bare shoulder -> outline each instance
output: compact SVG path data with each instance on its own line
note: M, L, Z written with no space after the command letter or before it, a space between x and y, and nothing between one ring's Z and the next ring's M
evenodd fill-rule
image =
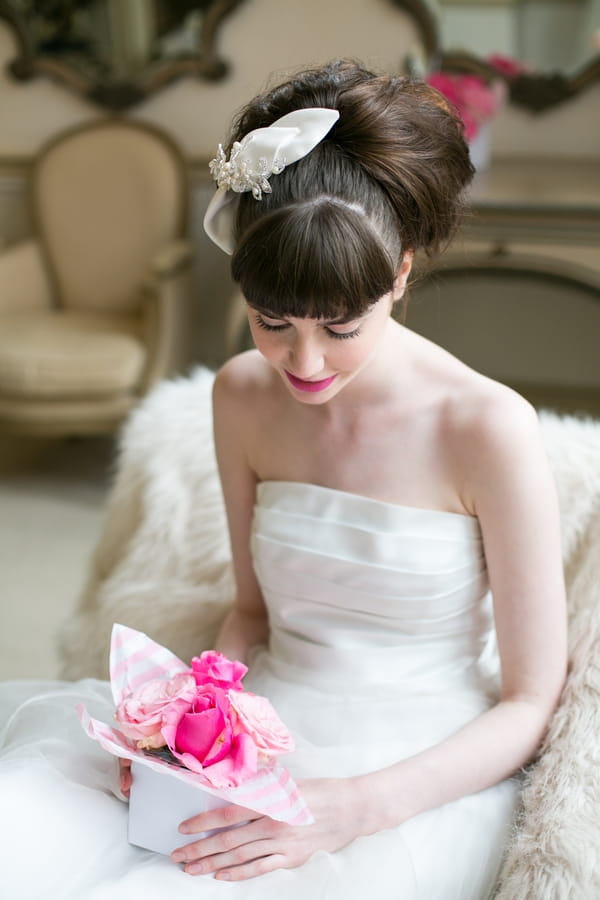
M419 336L411 335L412 345L415 349L415 369L418 373L415 393L429 399L438 419L442 438L447 446L456 448L462 456L472 450L476 452L483 446L490 447L494 444L511 446L518 440L526 441L539 431L537 412L527 400L511 388L476 371L442 348Z
M459 389L450 393L448 402L445 409L447 426L454 438L472 447L476 451L485 448L491 449L495 446L508 448L530 442L534 437L539 436L539 423L536 411L526 399L507 386L473 372L465 377Z
M243 397L265 385L268 379L269 371L258 351L250 350L232 357L224 363L218 371L215 378L214 389L215 394L228 398Z
M450 391L447 402L444 406L443 424L445 444L451 451L464 503L475 515L479 512L479 499L485 494L512 490L522 479L532 483L540 478L549 481L549 466L544 447L537 412L525 398L506 386L469 370L459 381L456 390Z
M225 363L216 375L213 391L213 417L215 441L220 462L223 467L226 459L243 459L245 467L255 474L259 471L261 454L266 434L272 431L273 423L280 420L281 389L273 370L258 352L252 350L231 358Z
M216 412L225 412L229 410L236 415L240 415L253 409L259 399L263 405L269 395L273 383L272 370L256 350L250 350L231 358L220 368L216 375L213 390L213 405Z

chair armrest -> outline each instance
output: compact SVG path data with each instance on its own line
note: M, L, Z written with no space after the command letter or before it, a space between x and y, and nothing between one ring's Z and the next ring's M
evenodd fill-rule
M6 313L49 308L53 305L52 295L40 243L34 239L28 239L10 246L0 252L0 313Z
M182 269L190 265L192 260L192 245L190 241L179 240L170 243L161 248L151 261L149 273L149 277L155 277L164 278L175 274Z
M187 248L182 248L181 255L175 250L170 261L179 260L170 268L165 267L160 274L148 275L144 281L142 314L143 320L143 336L147 351L148 362L141 387L146 390L157 380L176 374L182 374L190 364L193 323L191 249L188 255Z

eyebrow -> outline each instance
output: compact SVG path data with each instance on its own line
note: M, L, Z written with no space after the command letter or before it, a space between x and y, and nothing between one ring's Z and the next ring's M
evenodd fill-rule
M323 325L342 325L351 323L362 317L368 313L372 307L368 307L362 314L358 315L346 314L331 320L323 320ZM281 320L285 318L280 315L260 306L252 304L247 304L253 309L260 314L270 318Z

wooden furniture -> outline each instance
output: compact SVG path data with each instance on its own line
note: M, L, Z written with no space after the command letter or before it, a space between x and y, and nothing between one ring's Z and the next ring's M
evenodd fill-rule
M515 387L536 404L563 410L600 414L600 179L600 161L590 159L493 159L490 169L477 175L470 193L471 205L461 233L447 254L435 262L420 261L422 277L412 289L406 324L448 349L475 368Z
M536 246L537 252L544 253L544 247L554 245L567 263L577 259L600 272L600 259L597 252L600 235L600 160L589 159L543 158L527 158L512 157L494 159L489 170L476 175L470 196L475 214L466 224L465 237L478 242L489 242L497 253L511 247ZM579 250L587 250L582 255Z
M29 191L35 235L11 245L0 252L0 428L4 431L55 436L110 432L118 425L155 381L185 367L191 303L191 246L186 239L188 198L187 166L177 146L156 127L118 119L106 119L60 134L40 151L29 176Z

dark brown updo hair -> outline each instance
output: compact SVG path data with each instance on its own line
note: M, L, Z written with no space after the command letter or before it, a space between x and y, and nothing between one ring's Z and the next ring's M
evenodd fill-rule
M341 314L359 318L371 304L392 290L404 251L421 249L429 254L439 251L452 237L461 216L463 193L473 174L461 122L441 94L424 83L404 77L377 74L354 62L342 60L304 72L250 102L237 117L227 149L254 129L268 126L284 115L300 108L321 107L339 110L340 118L327 135L308 155L270 178L271 193L265 193L259 202L249 193L240 194L235 230L236 248L232 257L232 272L249 304L283 317L337 318Z

